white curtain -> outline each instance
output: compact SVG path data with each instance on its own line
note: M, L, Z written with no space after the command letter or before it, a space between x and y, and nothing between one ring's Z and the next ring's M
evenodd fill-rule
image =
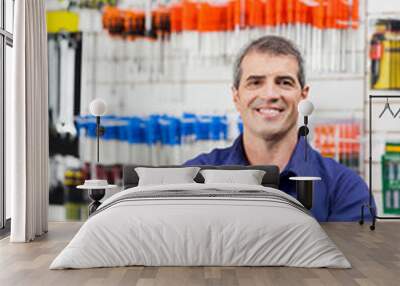
M11 96L6 99L6 185L11 191L11 233L10 242L28 242L43 234L48 228L47 218L48 214L48 78L47 55L47 41L45 7L45 0L20 0L15 2L14 35L14 46L13 50L14 62L12 89Z

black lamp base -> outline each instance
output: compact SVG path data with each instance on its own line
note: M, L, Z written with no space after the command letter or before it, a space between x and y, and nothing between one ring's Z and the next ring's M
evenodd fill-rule
M93 201L89 206L89 216L97 210L97 209L101 204L100 200L104 197L105 193L105 189L90 189L89 192L89 198L93 200Z
M313 197L314 181L318 181L322 179L319 177L310 177L307 176L303 177L291 177L288 179L293 180L296 182L296 186L297 198L299 202L303 204L303 206L309 210L311 210L311 209L313 205Z
M297 180L296 183L297 198L304 206L306 208L309 210L312 208L313 204L313 181L308 180L302 181L304 180Z

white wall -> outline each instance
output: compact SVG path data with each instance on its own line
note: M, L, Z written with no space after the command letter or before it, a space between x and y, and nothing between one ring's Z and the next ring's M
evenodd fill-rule
M164 67L159 66L159 62L162 57L154 45L138 41L132 42L111 36L106 32L102 30L100 22L101 18L96 11L81 11L81 28L84 32L83 43L83 67L81 112L86 114L88 104L93 97L101 97L108 102L110 112L123 115L142 114L148 114L153 112L178 114L185 111L204 113L219 113L234 112L230 89L232 81L232 66L233 58L203 58L188 56L186 50L177 48L173 43L164 49ZM362 118L364 94L363 61L364 54L363 31L363 25L357 35L357 70L349 73L309 73L308 77L311 88L311 97L317 108L315 117L332 117L347 118L350 113L352 117ZM182 46L196 46L197 42L193 39ZM139 70L138 55L141 62L141 70ZM163 68L163 73L157 72Z
M367 0L367 9L368 13L374 15L383 13L386 14L390 14L399 13L400 11L400 2L397 0Z

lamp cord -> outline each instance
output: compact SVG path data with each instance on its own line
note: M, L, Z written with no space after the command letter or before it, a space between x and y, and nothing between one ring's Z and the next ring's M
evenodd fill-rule
M304 122L305 126L304 130L305 144L305 162L307 162L307 144L308 146L307 141L307 135L308 131L307 133L308 127L307 128L308 120L308 116L304 116Z
M100 116L97 116L96 119L96 128L97 132L96 130L97 140L97 164L99 164L99 139L100 133L99 135L100 131Z
M307 162L307 144L308 146L307 141L307 132L305 132L305 137L304 135L305 139L305 162Z

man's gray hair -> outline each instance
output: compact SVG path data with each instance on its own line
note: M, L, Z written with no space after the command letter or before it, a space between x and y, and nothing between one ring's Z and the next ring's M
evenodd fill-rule
M298 78L301 88L304 88L305 84L305 78L304 61L300 52L296 46L290 41L282 37L269 35L270 36L264 36L253 41L243 48L237 57L234 65L233 86L238 90L242 74L241 64L243 60L246 55L252 52L264 53L274 55L291 55L295 57L298 63Z

